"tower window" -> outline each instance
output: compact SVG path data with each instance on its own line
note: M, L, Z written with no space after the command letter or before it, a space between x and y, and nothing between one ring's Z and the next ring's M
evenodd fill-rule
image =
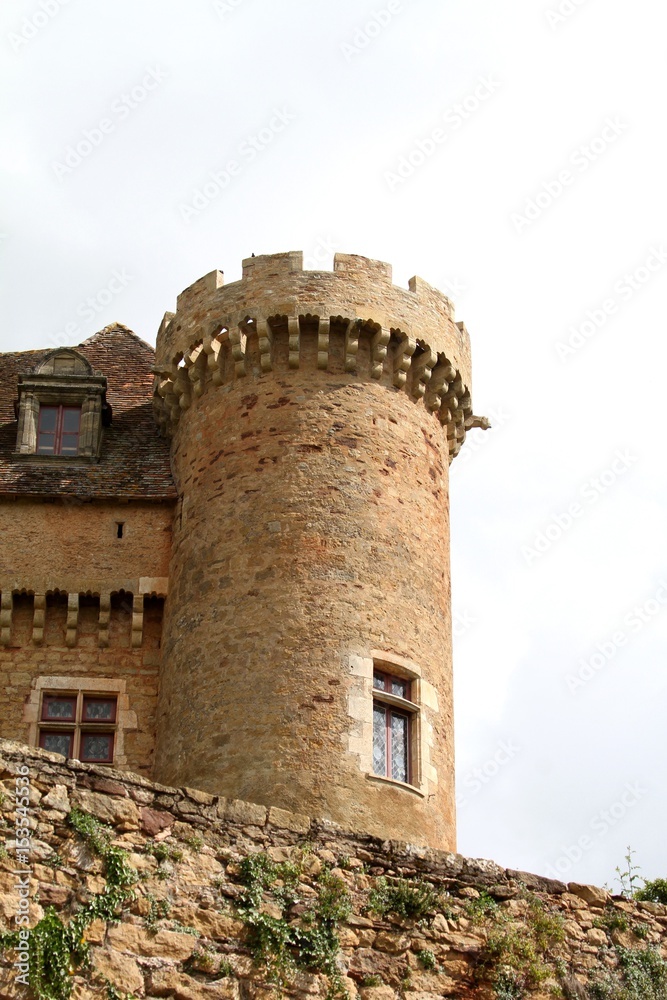
M116 522L116 526L117 530L116 534L118 539L123 538L124 534L124 522Z
M42 405L39 411L39 417L36 454L45 455L56 455L73 456L78 455L81 412L81 407L54 406Z
M376 775L409 784L411 780L411 751L413 719L418 708L410 701L411 681L382 672L375 671L373 677L373 771Z

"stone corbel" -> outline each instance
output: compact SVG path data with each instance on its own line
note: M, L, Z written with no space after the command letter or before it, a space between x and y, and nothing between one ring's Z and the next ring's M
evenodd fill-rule
M411 366L412 358L417 346L416 341L406 334L397 331L399 338L395 351L393 383L397 388L402 389L406 386L407 374Z
M234 366L235 378L244 377L247 371L246 366L246 354L247 336L240 326L236 326L229 329L229 338Z
M132 635L131 644L132 648L140 648L142 644L143 636L144 602L144 597L140 594L133 594L132 619Z
M33 618L32 641L34 645L42 645L44 638L45 615L46 605L46 595L42 594L34 594L34 611Z
M79 594L78 593L68 594L67 619L66 645L73 648L76 644L77 638L79 603Z
M0 645L4 646L8 646L10 642L11 627L12 621L13 596L11 590L3 591L0 596Z
M260 366L262 372L267 372L272 370L271 350L273 339L273 332L267 320L258 318L257 323L258 345L260 357Z
M323 370L327 370L328 366L330 333L330 318L320 318L318 330L318 369Z
M289 353L289 368L298 370L300 361L300 323L298 317L288 317Z
M98 624L99 626L98 643L100 647L105 648L109 646L109 627L110 619L111 597L109 593L100 594L100 603Z
M421 399L425 396L428 384L431 379L433 370L437 362L437 355L434 355L430 348L426 347L419 356L413 359L411 369L412 376L411 395L416 400Z
M381 378L384 366L384 362L387 356L387 349L390 339L390 330L382 328L373 335L371 342L371 368L370 373L373 378L377 379Z
M360 329L359 321L355 319L349 322L345 336L345 372L356 372Z

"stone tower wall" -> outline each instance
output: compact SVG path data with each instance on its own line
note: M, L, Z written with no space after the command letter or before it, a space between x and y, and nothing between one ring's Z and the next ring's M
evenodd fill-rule
M156 415L165 432L173 436L171 461L182 505L176 519L164 637L155 775L160 780L316 815L375 833L450 848L455 845L448 498L448 466L472 421L468 337L463 327L454 323L450 301L417 278L406 291L393 286L387 264L338 254L333 272L303 272L300 253L245 260L243 280L225 287L220 272L213 272L180 295L176 316L166 315L157 341ZM412 735L413 772L409 786L372 776L372 680L374 664L412 681L412 696L419 707Z

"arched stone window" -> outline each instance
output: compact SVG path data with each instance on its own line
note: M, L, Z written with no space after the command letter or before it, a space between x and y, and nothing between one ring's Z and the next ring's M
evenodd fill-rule
M50 352L30 374L19 376L18 424L16 454L23 456L38 456L48 461L54 458L95 460L99 457L102 435L102 427L110 422L111 411L106 402L106 378L95 372L86 358L74 349L64 348Z

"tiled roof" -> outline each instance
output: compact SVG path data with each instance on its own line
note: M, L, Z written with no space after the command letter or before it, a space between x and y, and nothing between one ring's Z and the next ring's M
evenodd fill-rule
M107 381L106 397L114 412L111 426L105 427L100 462L32 463L28 461L13 461L11 456L16 446L17 424L14 412L19 374L27 375L52 349L0 354L0 495L65 496L84 498L173 499L176 493L170 469L168 442L159 436L152 409L154 350L123 325L113 324L91 337L76 348Z

